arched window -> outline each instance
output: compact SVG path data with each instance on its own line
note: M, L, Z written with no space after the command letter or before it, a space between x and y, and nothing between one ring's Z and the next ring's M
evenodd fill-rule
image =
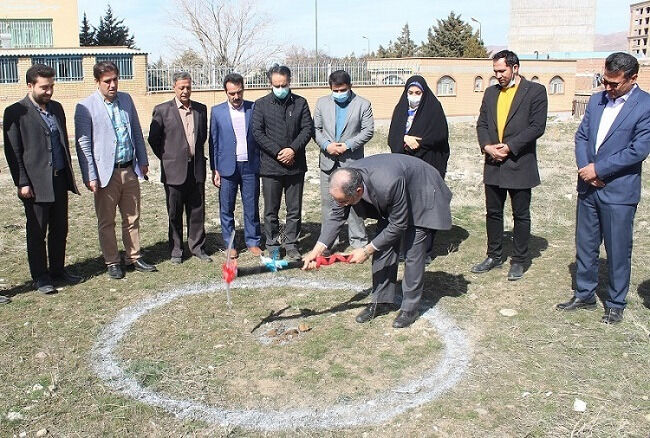
M494 76L492 76L489 81L489 85L492 86L498 84L498 81L496 77Z
M549 94L564 94L564 81L561 77L557 76L556 76L551 79L551 80L549 84Z
M389 75L385 77L381 82L385 85L403 85L405 82L400 76L392 74L394 75Z
M483 90L483 79L481 76L477 76L474 80L474 91L477 92L482 92Z
M437 83L437 96L452 96L456 94L456 90L455 87L456 83L454 79L449 76L442 76Z
M534 76L531 78L531 82L536 83L540 83L540 81L538 77L539 76Z

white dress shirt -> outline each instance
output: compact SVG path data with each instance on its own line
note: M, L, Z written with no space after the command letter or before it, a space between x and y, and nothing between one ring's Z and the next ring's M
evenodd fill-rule
M237 143L236 146L236 160L239 162L248 161L247 139L246 130L245 112L243 103L238 109L234 108L228 103L229 110L232 122L233 129L235 134Z
M612 99L607 95L608 102L605 107L600 122L597 134L595 146L595 151L597 152L623 106L631 94L637 86L636 84L626 94L615 99Z

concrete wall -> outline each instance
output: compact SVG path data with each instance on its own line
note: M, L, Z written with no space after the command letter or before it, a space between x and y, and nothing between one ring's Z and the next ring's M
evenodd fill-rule
M53 48L66 48L79 46L79 26L77 14L77 0L3 0L0 4L0 18L7 19L52 19L53 43Z

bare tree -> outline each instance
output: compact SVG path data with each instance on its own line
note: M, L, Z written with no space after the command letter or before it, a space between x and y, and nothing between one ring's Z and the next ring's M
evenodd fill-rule
M192 41L201 51L204 58L209 61L234 69L240 69L245 66L264 64L271 57L280 53L280 47L269 43L267 36L270 20L259 8L259 0L175 0L176 9L169 15L175 25L191 35Z

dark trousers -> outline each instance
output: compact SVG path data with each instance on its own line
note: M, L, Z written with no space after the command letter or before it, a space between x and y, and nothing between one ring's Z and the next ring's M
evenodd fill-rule
M205 218L204 198L205 190L204 183L196 181L194 174L193 163L188 163L186 181L180 185L165 185L165 189L169 221L169 245L172 257L182 257L183 251L183 213L185 213L187 224L187 239L190 252L195 255L203 254L206 237L204 222Z
M260 188L259 175L253 172L249 167L248 161L241 161L236 164L235 171L232 176L227 177L221 176L221 185L219 190L220 210L220 217L223 239L227 246L232 235L235 231L234 213L236 197L238 187L240 190L244 216L244 236L247 247L256 247L260 246L261 232L259 213L259 202Z
M486 226L488 243L487 256L499 260L502 256L503 224L503 213L506 196L510 194L514 222L513 237L513 253L511 259L513 263L525 264L528 260L528 246L530 238L531 223L530 218L531 189L507 189L491 185L485 185L486 205Z
M624 308L626 304L626 296L628 292L631 272L631 257L633 242L633 223L637 205L609 204L602 202L598 196L598 192L594 190L586 195L580 195L577 202L576 225L576 297L588 301L593 300L598 284L599 252L600 244L604 239L609 275L609 284L605 305L614 308Z
M68 185L67 178L65 172L53 177L53 186L55 198L55 202L34 202L33 198L27 199L21 199L24 205L26 217L26 233L28 261L32 279L36 281L48 279L50 274L54 275L61 274L64 268L66 242L68 231ZM49 259L49 271L48 268L48 257Z
M262 176L262 191L264 199L264 224L265 240L266 246L270 253L279 248L280 244L279 233L279 225L278 214L280 207L283 191L285 197L286 217L284 245L286 249L297 249L301 225L302 202L304 181L304 173L300 173L295 175L273 176Z
M393 303L394 301L397 279L399 252L402 245L405 252L405 258L404 273L402 283L402 297L401 310L408 311L417 310L422 295L425 266L425 260L427 253L427 249L430 243L432 230L411 226L405 232L401 240L394 243L391 247L373 253L372 263L373 301L380 303ZM381 232L387 225L386 221L379 221L377 225L377 233Z

